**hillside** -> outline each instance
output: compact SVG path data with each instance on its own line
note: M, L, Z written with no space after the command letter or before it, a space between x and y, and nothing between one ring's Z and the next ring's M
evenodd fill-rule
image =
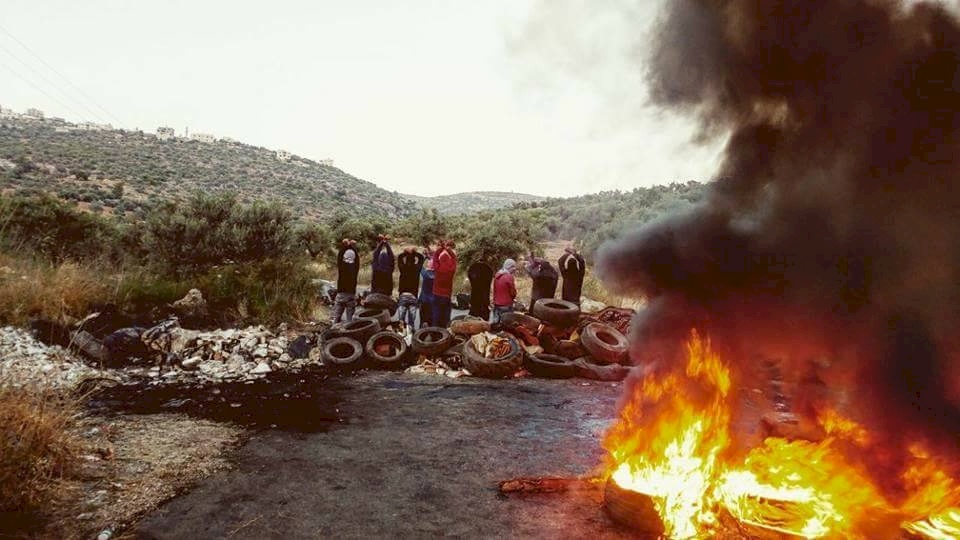
M161 141L148 133L117 130L89 131L77 130L67 131L68 125L60 122L5 119L0 125L0 189L39 189L86 207L107 212L149 209L164 200L183 200L193 191L232 191L238 193L241 201L267 200L280 201L296 215L309 219L322 219L341 211L352 215L407 216L416 210L416 203L334 167L294 156L286 161L279 160L274 151L235 142L204 142L178 139Z
M431 197L424 197L412 195L403 195L422 207L429 208L434 208L443 215L453 215L464 214L510 207L516 204L543 201L545 197L519 193L482 191L480 192L469 192Z
M563 199L551 198L537 202L519 203L512 206L509 213L514 216L525 216L542 221L550 240L567 239L576 241L587 253L591 253L604 242L617 237L625 232L674 212L682 210L700 202L706 196L708 184L694 181L631 189L630 191L609 191Z

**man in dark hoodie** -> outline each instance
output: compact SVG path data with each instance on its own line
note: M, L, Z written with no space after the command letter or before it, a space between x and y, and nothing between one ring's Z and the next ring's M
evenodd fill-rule
M573 247L567 246L558 262L561 274L563 278L562 295L563 300L580 305L580 300L585 272L585 262L583 257Z
M418 304L418 295L420 283L420 275L425 259L424 255L420 254L414 247L406 247L397 259L400 276L398 290L399 294L398 303L397 320L405 322L412 331L416 329L415 323Z
M378 244L373 253L372 268L372 292L384 294L388 296L392 296L393 284L393 273L395 266L395 257L389 242L389 238L383 235L378 235Z
M494 273L492 268L486 263L482 261L477 261L468 267L468 277L471 286L470 309L469 314L483 319L488 320L490 316L490 291Z
M345 316L346 323L352 321L356 305L356 294L357 280L360 264L359 257L355 241L345 238L338 253L337 264L338 269L337 292L332 313L332 324L340 322L341 317Z
M539 299L546 298L553 298L555 295L559 278L557 270L546 260L535 256L531 253L527 268L529 274L533 281L532 287L531 298L529 309L532 311L535 304Z

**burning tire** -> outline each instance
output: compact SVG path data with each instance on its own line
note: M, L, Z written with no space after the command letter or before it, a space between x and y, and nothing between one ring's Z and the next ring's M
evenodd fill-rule
M401 336L389 331L376 333L367 341L365 351L368 358L374 367L382 369L397 369L401 367L408 351L408 346Z
M365 320L369 319L377 321L381 328L386 328L392 323L390 310L378 308L369 308L365 307L358 310L354 316L354 320L359 320L357 319Z
M348 337L365 344L370 337L381 330L380 324L376 320L370 319L355 319L350 322L345 324L340 331L340 337Z
M653 499L648 495L624 489L617 485L612 478L607 481L604 491L604 508L611 518L616 522L627 527L642 538L653 539L662 538L665 530L662 520L656 510Z
M426 327L416 331L412 337L412 348L415 353L424 355L430 357L439 355L451 347L454 343L453 337L449 330L439 327Z
M533 306L533 315L541 320L562 329L574 327L578 320L580 313L580 308L574 303L562 300L552 299L541 299Z
M471 343L466 343L463 347L463 365L473 376L494 379L509 378L523 366L523 353L516 339L508 335L500 335L510 342L510 351L505 355L494 358L485 358Z
M539 328L541 324L540 320L532 316L526 314L514 312L506 313L501 316L501 323L504 328L510 328L516 326L522 326L528 329L532 332L536 332Z
M360 342L348 337L339 337L330 340L323 345L321 356L324 364L330 366L333 370L341 372L348 372L359 368L364 349Z
M395 314L398 306L396 301L391 297L385 294L379 293L370 293L364 298L362 303L363 307L373 309L385 309L389 312L391 316Z
M599 364L623 363L627 358L630 345L625 336L613 327L599 323L591 323L584 328L581 334L581 344Z
M575 376L577 371L576 367L572 361L564 357L548 354L539 354L537 355L529 355L525 357L523 364L526 369L535 376L542 378L559 379L567 379Z

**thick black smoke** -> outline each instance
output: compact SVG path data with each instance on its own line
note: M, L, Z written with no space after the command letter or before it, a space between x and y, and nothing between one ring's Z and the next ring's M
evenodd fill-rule
M955 17L940 4L871 0L669 0L647 66L653 102L698 117L706 137L730 134L719 178L704 204L687 213L658 222L608 245L600 254L599 272L607 283L623 291L647 296L651 302L635 323L633 360L670 365L692 326L704 330L741 371L756 370L755 358L767 356L801 364L815 358L829 358L849 408L887 438L884 463L895 467L909 442L919 438L956 452L960 430L958 354L960 350L960 173L958 138L960 127L960 27Z

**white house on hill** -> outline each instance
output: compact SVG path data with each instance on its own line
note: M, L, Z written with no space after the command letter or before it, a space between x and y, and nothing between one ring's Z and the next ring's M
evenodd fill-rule
M157 130L157 137L160 141L164 141L172 139L175 137L175 132L173 128L167 127L159 127Z

